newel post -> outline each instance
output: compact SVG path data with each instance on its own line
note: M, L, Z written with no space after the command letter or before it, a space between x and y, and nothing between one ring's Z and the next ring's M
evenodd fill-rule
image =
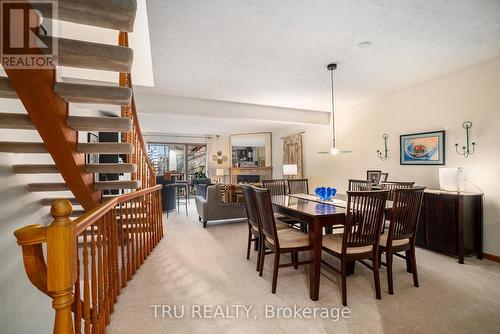
M73 293L73 288L77 278L77 243L72 222L69 217L72 211L72 204L67 200L57 200L52 204L51 213L54 219L47 231L47 290L52 293L53 300L52 305L55 311L54 333L59 334L73 333L72 306L74 298Z

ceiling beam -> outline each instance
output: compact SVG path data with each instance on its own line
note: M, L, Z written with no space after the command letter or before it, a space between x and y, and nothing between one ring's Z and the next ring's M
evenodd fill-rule
M173 115L186 117L207 118L241 120L254 120L271 122L276 123L302 124L328 125L330 121L330 113L328 112L278 107L262 105L223 101L165 95L135 92L139 112L144 114Z

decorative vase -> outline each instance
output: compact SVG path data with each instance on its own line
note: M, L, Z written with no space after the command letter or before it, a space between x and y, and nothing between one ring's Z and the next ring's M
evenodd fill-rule
M336 188L330 187L319 187L315 188L314 192L319 199L323 201L327 201L331 200L331 198L335 196L337 191Z

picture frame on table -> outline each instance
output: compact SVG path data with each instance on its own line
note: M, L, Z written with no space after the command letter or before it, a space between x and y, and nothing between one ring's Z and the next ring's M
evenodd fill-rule
M367 180L371 182L373 184L378 184L380 183L382 171L380 170L367 170Z
M400 135L400 165L445 165L445 130L436 131L410 134Z

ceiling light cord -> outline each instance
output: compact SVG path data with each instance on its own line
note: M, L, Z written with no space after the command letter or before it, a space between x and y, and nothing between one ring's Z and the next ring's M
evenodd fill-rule
M335 69L334 67L329 68L329 69L331 73L331 93L332 113L332 133L333 139L332 137L333 143L333 148L336 148L336 140L335 121L335 107L334 88L334 73L333 73Z

